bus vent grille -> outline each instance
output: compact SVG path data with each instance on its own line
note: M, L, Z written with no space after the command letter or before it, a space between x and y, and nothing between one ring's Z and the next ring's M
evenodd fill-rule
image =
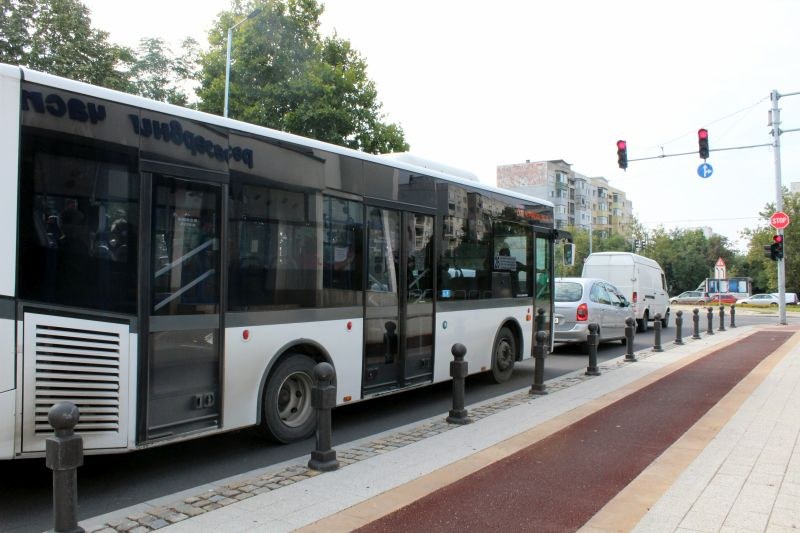
M34 433L38 435L52 434L53 430L48 421L48 410L56 403L69 400L79 408L80 418L75 431L84 434L111 432L118 432L120 428L121 334L110 331L71 328L35 323L35 380Z

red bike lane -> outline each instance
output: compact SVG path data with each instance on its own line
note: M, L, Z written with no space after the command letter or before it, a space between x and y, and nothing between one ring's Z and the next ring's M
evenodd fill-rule
M547 532L577 530L685 432L767 356L785 342L795 332L761 331L716 351L607 406L548 437L422 498L361 528L358 532L482 532L494 530Z

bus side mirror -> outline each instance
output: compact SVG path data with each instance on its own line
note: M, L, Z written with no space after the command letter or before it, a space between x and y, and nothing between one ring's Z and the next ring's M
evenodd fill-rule
M575 243L564 243L563 248L563 264L566 266L573 266L575 258Z

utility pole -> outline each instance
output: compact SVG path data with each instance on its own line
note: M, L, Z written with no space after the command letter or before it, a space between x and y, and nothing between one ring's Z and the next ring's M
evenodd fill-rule
M772 127L774 163L775 186L776 196L776 212L780 212L783 208L782 195L782 184L780 150L780 109L778 106L778 101L781 96L777 90L773 90L770 95L772 106L770 117L770 122ZM785 262L784 258L777 259L777 274L779 297L779 325L787 325L786 307L785 300ZM783 235L783 229L777 229L779 235Z
M772 102L772 106L769 117L769 125L773 128L771 133L773 137L772 144L774 156L774 166L776 197L776 212L783 211L780 147L780 135L785 132L800 131L800 129L780 130L780 109L778 106L778 102L781 97L798 95L800 92L796 92L784 94L779 94L777 90L773 90L770 94L770 98ZM777 262L777 272L779 296L779 325L787 325L785 294L785 258L781 257ZM778 235L783 235L783 229L777 229Z

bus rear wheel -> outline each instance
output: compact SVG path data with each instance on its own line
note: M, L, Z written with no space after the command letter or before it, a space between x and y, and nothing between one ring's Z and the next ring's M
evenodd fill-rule
M264 392L262 410L261 433L272 440L283 443L293 442L303 440L313 435L315 428L315 413L311 403L313 379L314 360L302 354L291 354L279 363L270 376Z
M516 358L516 340L512 332L508 328L504 327L499 331L492 355L491 372L493 381L497 383L502 383L508 381L512 375Z

